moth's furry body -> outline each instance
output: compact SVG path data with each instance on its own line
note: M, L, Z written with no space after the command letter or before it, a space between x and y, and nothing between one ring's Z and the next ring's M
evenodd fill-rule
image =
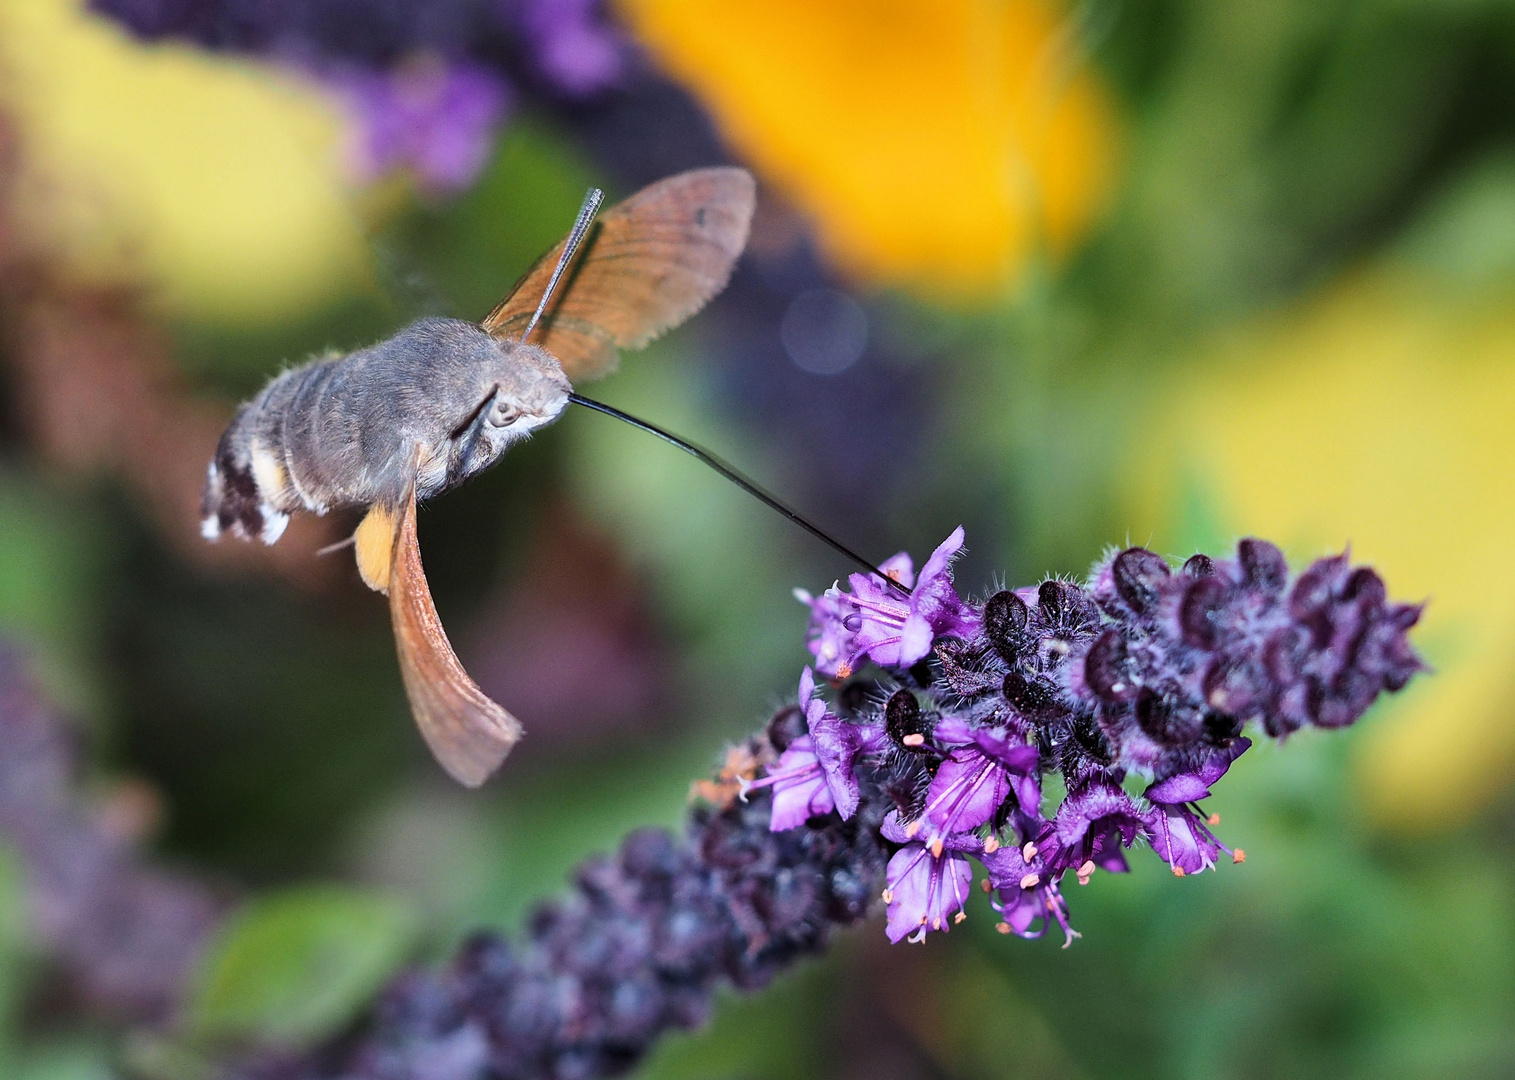
M224 532L274 543L295 511L324 512L342 506L401 506L414 479L416 496L424 500L492 465L512 443L560 416L572 389L557 360L534 345L494 338L475 323L431 317L416 322L391 338L344 356L317 360L277 376L255 399L243 406L223 436L209 470L201 530L212 540Z

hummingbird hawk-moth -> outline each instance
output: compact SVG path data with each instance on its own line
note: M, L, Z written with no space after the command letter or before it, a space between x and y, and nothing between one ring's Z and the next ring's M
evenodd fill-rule
M422 318L387 340L345 355L319 359L278 375L234 416L209 465L202 531L209 540L226 533L273 544L293 513L367 508L353 538L359 574L369 587L387 594L403 683L418 727L443 769L466 786L478 786L497 768L523 734L520 721L486 696L463 669L441 626L422 566L416 535L416 503L463 481L495 463L512 444L560 417L577 384L611 372L622 348L638 348L691 316L724 287L747 239L756 193L752 176L740 168L706 168L678 174L642 189L593 220L599 192L591 192L572 233L540 260L479 324L451 318Z

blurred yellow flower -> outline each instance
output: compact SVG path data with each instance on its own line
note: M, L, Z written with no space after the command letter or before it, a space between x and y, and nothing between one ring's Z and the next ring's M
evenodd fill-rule
M75 275L94 284L143 283L168 310L205 318L266 317L327 299L366 274L368 248L346 200L335 146L339 131L336 115L316 93L253 67L207 56L188 47L145 47L132 42L114 25L85 14L74 0L28 0L0 5L0 107L20 126L24 170L17 199L24 226Z
M1205 372L1179 371L1164 405L1142 423L1133 533L1181 556L1189 546L1248 532L1283 542L1296 561L1350 544L1354 558L1379 567L1396 599L1431 601L1413 638L1436 670L1412 683L1403 698L1371 715L1355 745L1357 778L1369 812L1384 825L1424 830L1471 813L1508 787L1515 764L1515 488L1515 312L1510 306L1457 302L1408 273L1379 271L1342 286L1275 324L1229 344Z
M869 281L910 287L939 299L984 297L1012 282L1030 255L1064 252L1085 233L1108 187L1112 166L1114 129L1103 88L1081 64L1068 23L1042 0L787 0L618 0L619 11L661 64L699 96L732 146L814 219L828 254L845 270Z

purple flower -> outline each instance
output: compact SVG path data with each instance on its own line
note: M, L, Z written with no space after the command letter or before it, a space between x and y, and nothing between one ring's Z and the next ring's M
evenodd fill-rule
M891 858L886 869L886 888L882 894L887 906L886 932L893 943L907 938L914 943L922 942L926 933L936 930L944 931L967 916L963 911L971 889L973 873L965 852L979 853L984 845L974 837L954 837L946 847L930 847L913 837L917 830L902 826L895 811L885 818L880 831L885 838L903 845Z
M799 699L809 731L791 742L766 778L747 784L744 792L765 787L774 788L772 831L781 831L801 825L813 816L837 810L844 821L857 811L861 791L854 772L857 755L882 749L885 743L882 725L856 725L831 714L816 693L812 670L806 666L799 682Z
M1019 847L1005 846L980 857L988 872L988 885L996 892L992 905L1001 915L1000 931L1028 938L1039 938L1055 920L1064 932L1066 949L1080 935L1069 925L1066 903L1057 885L1061 874L1050 872L1036 842L1028 841ZM1079 877L1080 883L1088 882L1087 874Z
M973 729L960 718L950 717L940 720L933 734L937 746L952 748L945 761L940 764L926 793L923 817L928 827L927 842L936 852L952 835L969 832L993 820L1013 788L1020 812L1031 817L1038 813L1041 795L1037 771L1038 749L1020 743L997 729Z
M794 594L797 599L811 608L811 618L808 626L807 647L815 658L815 668L827 677L844 678L851 674L851 661L856 652L856 635L863 622L850 603L850 599L834 585L816 598L804 589L795 589ZM881 569L888 570L887 562ZM845 664L845 674L841 673Z
M1127 793L1109 779L1095 778L1076 786L1065 798L1054 818L1037 840L1050 870L1057 874L1073 869L1083 883L1096 868L1111 872L1124 872L1129 869L1122 850L1131 847L1147 828L1146 817Z
M860 793L854 769L857 756L864 752L877 752L885 747L886 741L883 724L858 725L845 720L829 712L823 700L817 697L812 671L807 667L803 670L799 686L799 700L804 711L816 754L838 812L843 820L850 818L857 809Z
M779 832L803 825L812 817L830 813L835 808L835 801L816 752L813 737L807 734L793 740L765 778L746 784L743 791L743 798L749 791L771 787L773 791L770 831Z
M1171 866L1176 876L1197 873L1215 866L1220 853L1224 852L1239 862L1244 860L1244 853L1227 848L1209 830L1208 825L1218 820L1205 818L1194 804L1209 796L1211 787L1226 773L1231 763L1250 747L1251 739L1237 738L1230 747L1218 749L1206 756L1199 766L1190 771L1176 774L1149 786L1144 795L1155 807L1149 823L1153 850Z
M499 4L504 19L517 18L530 45L533 66L559 91L572 97L583 97L604 89L619 79L624 66L620 39L600 17L600 0L527 0L520 4L507 0Z
M909 555L901 552L879 567L887 576L910 590L908 595L872 575L850 575L851 595L834 588L815 600L802 593L799 598L811 605L810 649L816 655L818 671L840 678L849 677L864 655L883 667L908 668L928 655L937 636L967 636L978 631L982 615L959 598L953 585L950 564L964 544L964 530L960 525L930 556L917 583Z
M599 0L432 0L412 3L355 3L350 0L302 0L296 3L237 0L90 0L90 7L144 40L187 39L209 50L257 56L329 84L344 98L352 115L350 162L358 178L369 179L401 166L412 169L423 187L435 192L457 191L476 177L490 153L495 132L506 119L519 91L579 100L616 82L624 67L621 38L606 19Z
M1143 794L1148 800L1156 803L1177 804L1197 802L1211 795L1211 789L1227 772L1231 764L1253 745L1249 738L1241 737L1234 740L1229 746L1215 749L1204 756L1199 765L1190 770L1172 775L1149 786Z
M422 187L436 191L456 191L471 182L487 160L496 130L507 116L512 92L508 84L492 71L471 63L448 63L435 56L425 56L388 71L354 70L328 80L346 101L355 123L351 162L360 179L368 180L397 168L411 168Z

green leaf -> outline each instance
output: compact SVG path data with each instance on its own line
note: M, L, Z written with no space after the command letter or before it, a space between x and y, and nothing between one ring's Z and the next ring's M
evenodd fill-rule
M251 902L228 923L209 952L189 1014L195 1034L212 1037L249 1037L286 1044L307 1043L330 1033L352 1018L407 953L417 928L410 909L392 900L335 886L298 888Z

